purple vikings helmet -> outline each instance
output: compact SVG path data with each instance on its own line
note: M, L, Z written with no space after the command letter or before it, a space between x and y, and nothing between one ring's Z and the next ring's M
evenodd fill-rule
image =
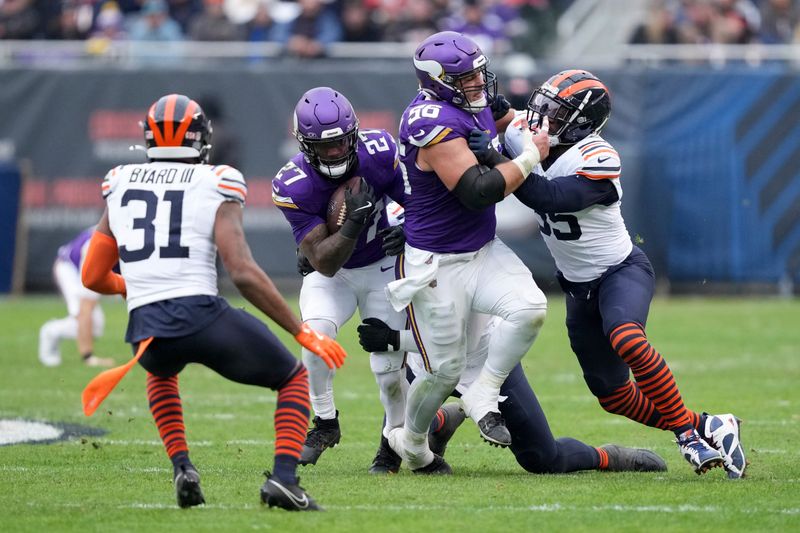
M496 75L487 70L488 60L474 40L464 35L450 31L445 31L434 34L423 41L417 48L414 55L414 67L422 90L472 113L477 113L489 105L496 95L497 89ZM474 95L478 92L483 93L477 99Z
M349 101L340 93L328 87L317 87L306 92L300 99L295 108L294 115L294 134L299 142L301 150L311 166L325 176L332 179L340 179L352 171L357 163L356 153L358 133L358 121L353 108Z

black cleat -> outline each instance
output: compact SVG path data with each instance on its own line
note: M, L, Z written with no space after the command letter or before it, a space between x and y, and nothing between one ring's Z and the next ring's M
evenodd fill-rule
M298 464L302 465L315 464L325 449L333 447L340 442L341 434L338 419L338 410L335 418L330 420L322 419L317 416L313 418L314 427L308 432L303 446Z
M200 475L192 465L181 465L177 471L174 478L174 483L176 491L177 502L180 508L185 508L205 504L205 502L200 485Z
M289 485L284 483L267 471L263 474L268 477L260 490L260 496L262 503L266 504L270 507L278 507L290 511L325 511L305 491L299 484L299 477L298 484Z
M369 474L393 474L399 471L402 459L390 446L387 438L382 435L380 445L375 457L369 469Z
M466 417L463 411L457 403L449 403L440 408L444 415L444 422L442 426L439 430L428 435L429 446L432 452L439 456L444 457L447 444Z
M512 444L511 436L505 425L505 421L500 413L491 411L478 421L478 428L483 439L490 444L501 447L508 447Z
M616 472L660 472L667 471L667 466L665 461L657 454L647 449L630 448L612 444L607 444L599 447L607 452L608 460L608 466L606 470Z
M448 463L439 455L434 455L433 461L429 464L423 467L411 471L415 474L426 475L452 475L452 470Z

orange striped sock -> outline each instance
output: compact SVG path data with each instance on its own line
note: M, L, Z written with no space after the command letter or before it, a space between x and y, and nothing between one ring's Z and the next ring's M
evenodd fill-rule
M597 452L599 457L599 461L598 470L604 470L608 468L608 455L606 451L601 448L596 447L595 449Z
M650 345L641 326L634 323L626 323L614 329L609 336L613 348L631 369L636 380L639 389L644 396L651 401L657 411L665 418L668 429L676 432L680 432L693 427L690 415L684 404L673 375L662 356Z
M185 436L182 405L178 389L178 380L177 375L163 378L147 373L147 395L151 412L168 455L172 459L182 456L188 456L188 448Z
M310 407L308 373L305 367L301 366L300 370L278 390L277 407L275 413L275 428L276 432L275 453L275 475L281 480L291 484L296 483L295 472L305 439L309 421Z
M609 396L597 398L601 405L607 412L624 416L632 420L648 426L664 430L668 430L668 422L655 407L653 403L644 395L635 383L629 381L614 391ZM701 429L702 414L687 409L690 422L697 430Z
M430 429L430 433L434 433L438 431L443 427L445 420L445 415L443 409L439 408L437 411L435 416L431 424Z

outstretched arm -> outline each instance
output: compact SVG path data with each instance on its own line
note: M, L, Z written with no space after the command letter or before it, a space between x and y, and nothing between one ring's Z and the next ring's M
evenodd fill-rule
M330 368L341 366L346 355L342 347L335 341L324 335L319 334L301 322L288 305L272 281L254 260L244 234L242 223L242 210L239 204L232 202L224 202L217 211L214 229L214 238L224 265L234 284L245 298L284 329L293 335L298 342L322 358Z

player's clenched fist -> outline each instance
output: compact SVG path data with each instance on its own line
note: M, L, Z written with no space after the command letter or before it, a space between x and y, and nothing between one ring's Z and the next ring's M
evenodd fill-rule
M313 352L323 360L329 368L337 368L341 367L346 356L345 350L333 339L314 330L304 323L302 324L300 332L295 337L296 341L307 349Z

